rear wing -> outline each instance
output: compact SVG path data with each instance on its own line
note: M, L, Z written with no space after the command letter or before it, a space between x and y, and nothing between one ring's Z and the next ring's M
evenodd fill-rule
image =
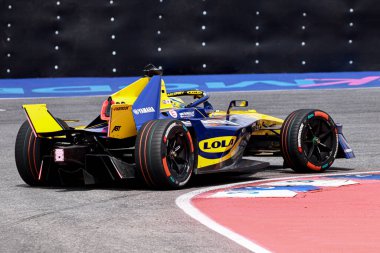
M55 132L59 132L65 129L52 115L48 110L46 106L46 104L27 104L29 105L24 105L22 106L26 114L27 118L35 136L37 137L41 134L43 134Z
M108 121L108 132L107 136L113 138L122 139L135 136L144 123L150 120L158 119L160 114L161 110L169 110L173 108L171 101L167 95L167 93L164 81L159 74L151 77L144 77L138 80L119 91L111 95L103 104L100 116L100 120Z

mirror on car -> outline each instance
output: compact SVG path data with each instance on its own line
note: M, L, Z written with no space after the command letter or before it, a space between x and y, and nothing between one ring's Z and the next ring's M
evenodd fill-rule
M248 105L248 101L246 100L232 100L229 105L227 112L227 116L229 114L231 109L234 107L247 107Z

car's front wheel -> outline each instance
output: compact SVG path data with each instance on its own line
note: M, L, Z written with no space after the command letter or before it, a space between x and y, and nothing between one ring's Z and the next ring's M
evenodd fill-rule
M306 172L311 171L322 172L329 168L333 163L337 154L338 148L338 134L336 126L330 115L320 110L304 109L291 113L285 120L281 129L281 151L284 159L284 163L297 172Z

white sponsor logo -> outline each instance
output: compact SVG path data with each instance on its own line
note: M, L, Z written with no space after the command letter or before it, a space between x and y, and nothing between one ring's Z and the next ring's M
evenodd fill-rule
M336 134L336 142L337 144L335 149L334 156L332 157L336 157L338 151L339 141L339 134ZM351 151L352 153L352 150Z
M177 118L178 116L177 112L173 110L170 110L169 113L173 118Z
M225 120L215 120L211 119L213 120L201 120L202 123L206 126L223 125L235 126L239 126L239 124L229 121Z
M165 104L171 104L171 101L169 100L162 100L162 103Z
M194 111L190 111L188 112L180 112L179 114L181 118L187 118L194 117Z
M296 192L288 190L259 190L247 192L248 191L239 191L233 190L235 191L228 191L218 192L209 196L208 198L258 198L277 197L282 198L287 197L292 198L290 197L294 197L298 194Z
M133 113L137 115L142 114L155 112L154 108L152 107L147 107L143 108L133 109Z
M298 133L298 147L301 147L301 137L302 131L304 127L304 126L303 122L300 127L300 129Z
M172 124L168 127L166 131L165 135L166 139L167 137L170 132L172 128L178 125L177 123L174 123Z
M190 121L182 121L183 124L187 127L191 127L192 125Z

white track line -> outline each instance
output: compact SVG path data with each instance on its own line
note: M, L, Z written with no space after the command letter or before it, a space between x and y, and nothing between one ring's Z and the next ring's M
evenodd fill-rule
M308 176L285 177L281 178L275 178L260 180L255 180L236 183L219 186L209 187L201 189L184 194L180 196L176 199L176 205L180 208L187 214L196 220L210 229L230 239L236 243L240 245L253 252L260 253L267 253L271 251L246 238L236 233L214 221L191 204L191 199L196 196L203 193L210 191L215 190L253 183L259 183L268 181L279 180L284 180L304 178L319 177L337 175L346 175L365 174L380 173L380 171L371 171L369 172L362 172L340 173L315 174Z

